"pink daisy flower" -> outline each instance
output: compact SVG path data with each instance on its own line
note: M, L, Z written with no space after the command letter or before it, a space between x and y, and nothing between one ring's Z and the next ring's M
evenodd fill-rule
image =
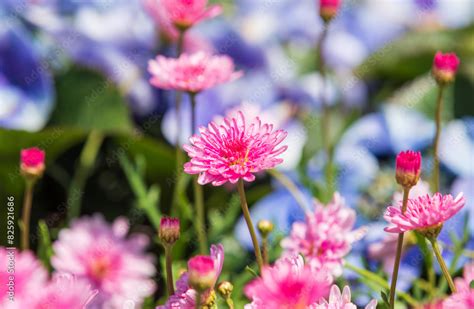
M150 279L155 273L152 256L147 256L144 252L149 240L145 235L136 235L126 238L129 227L128 221L124 219L118 219L110 227L101 215L97 215L93 217L80 219L73 222L70 228L61 230L58 240L52 245L55 253L52 259L52 265L59 272L72 274L80 280L84 280L100 293L93 300L93 305L105 307L118 307L127 302L133 301L136 305L140 304L145 297L153 293L155 289L154 281Z
M52 280L46 286L42 288L40 293L36 292L31 294L23 300L20 301L20 307L26 308L39 309L47 308L54 309L82 309L86 307L97 294L97 290L92 290L89 284L83 281L79 281L74 278L74 276L67 274L55 274Z
M345 286L342 293L337 285L333 285L330 291L330 295L328 301L324 298L316 307L316 309L357 309L357 306L351 302L351 292L349 286ZM375 309L377 305L377 301L375 300L370 301L364 309Z
M310 265L317 269L325 268L330 269L335 276L341 275L343 259L350 251L352 247L352 243L360 239L365 235L366 231L365 227L353 231L356 218L356 214L354 210L346 206L343 198L336 192L332 200L327 206L315 201L314 212L307 213L305 222L295 222L292 227L289 237L282 240L281 244L285 251L285 254L302 254Z
M285 257L277 260L274 266L265 266L262 270L261 277L255 279L243 289L247 297L252 300L252 303L245 306L246 309L291 308L315 308L320 299L327 296L332 282L332 277L327 271L314 271L309 265L305 265L302 256L294 256L292 257Z
M13 296L15 300L21 299L25 297L29 297L34 294L46 284L48 275L42 264L38 261L30 251L22 252L14 250L8 250L4 247L0 247L0 307L3 308L6 304L11 302L9 297ZM12 275L13 267L14 269L14 280L10 280Z
M432 197L428 195L422 196L415 199L410 199L408 200L406 212L402 215L400 202L397 206L389 206L384 216L385 220L392 224L388 227L384 230L391 233L400 233L412 230L423 231L434 229L440 229L445 221L449 219L457 213L465 204L465 200L461 193L455 199L450 195L443 195L440 193L435 193Z
M448 309L469 309L474 308L474 288L471 288L470 284L474 279L474 261L465 265L464 269L463 278L456 278L455 281L457 292L453 294L443 302L443 308Z
M250 182L256 179L254 174L264 170L273 168L284 161L277 157L286 150L288 146L279 146L288 134L282 130L273 131L273 124L263 124L258 117L251 123L247 123L243 114L239 112L236 118L225 118L220 125L212 121L208 126L199 128L200 135L195 135L190 138L191 145L185 145L184 149L192 160L184 165L184 171L189 174L199 174L198 183L202 185L211 183L215 186L220 186L227 182L235 183L240 179Z
M170 309L174 308L187 309L195 309L197 293L194 289L192 289L189 283L189 276L188 272L184 272L181 276L176 283L176 288L175 292L168 300L165 305L159 306L158 305L157 309ZM214 263L214 268L212 272L213 276L213 285L215 285L222 270L224 259L224 248L222 244L212 245L210 249L210 259L212 259ZM209 295L208 293L204 293L202 297L202 301L205 302Z
M187 28L191 27L201 21L212 18L222 13L222 7L219 5L214 5L208 6L208 0L146 0L145 4L147 9L158 22L161 25L172 24L178 29L186 30Z
M217 85L232 81L242 76L242 72L236 72L231 58L224 55L214 55L204 52L198 52L193 54L183 54L178 58L167 58L160 55L154 60L149 60L148 70L152 76L149 82L154 86L163 89L172 90L176 90L193 93L198 93L202 91L213 87Z

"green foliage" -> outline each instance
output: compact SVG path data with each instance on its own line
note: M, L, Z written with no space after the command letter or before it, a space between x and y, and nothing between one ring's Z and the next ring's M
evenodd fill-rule
M40 220L38 224L39 245L38 246L38 257L42 262L47 269L51 271L52 269L51 262L51 258L53 255L53 251L51 242L51 238L47 224L44 220Z

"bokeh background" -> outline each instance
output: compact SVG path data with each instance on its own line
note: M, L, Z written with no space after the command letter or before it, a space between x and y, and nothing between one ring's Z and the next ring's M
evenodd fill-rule
M224 14L194 27L185 38L185 52L202 50L231 56L245 75L236 81L202 93L198 98L198 124L203 125L237 107L259 116L290 132L285 162L279 169L299 186L308 200L321 194L324 160L320 135L321 96L327 96L332 112L331 131L336 142L337 188L359 215L359 225L367 224L373 229L353 255L356 260L365 252L367 243L381 237L384 224L381 215L397 189L393 177L393 156L401 150L412 149L423 151L425 170L429 171L434 125L433 119L437 87L430 74L435 51L455 51L462 61L455 83L445 91L444 125L441 140L442 192L455 194L463 190L469 203L457 220L445 229L459 239L468 231L463 258L472 258L472 237L474 229L474 4L473 0L346 0L340 13L331 24L323 54L328 66L328 81L324 84L318 70L317 42L323 28L315 0L226 0L212 2L224 5ZM79 207L82 215L101 213L110 221L120 215L129 217L133 229L154 236L155 232L144 205L155 204L159 215L168 214L180 216L184 227L183 238L175 252L177 257L186 257L195 249L194 232L189 227L193 219L192 208L172 209L172 192L178 178L175 172L174 142L178 133L184 143L191 132L189 122L177 129L173 92L154 89L148 82L147 62L158 54L170 56L176 55L175 44L163 31L147 7L147 0L0 0L0 197L15 196L19 214L24 184L19 172L19 150L36 145L47 151L47 167L45 175L35 188L32 225L44 219L52 239L65 224L69 207ZM240 213L237 198L230 187L211 188L205 187L209 242L223 242L226 249L226 265L235 269L244 267L250 256L244 248L251 248ZM253 217L272 219L278 226L274 244L303 213L287 190L268 176L261 176L247 189ZM406 273L416 277L423 269L412 262ZM185 97L183 117L189 119L190 109ZM6 217L0 217L3 236ZM33 247L39 246L39 238L32 240ZM154 245L150 250L160 252L159 245ZM275 246L272 255L277 256L279 248ZM6 237L0 237L0 244L5 245Z

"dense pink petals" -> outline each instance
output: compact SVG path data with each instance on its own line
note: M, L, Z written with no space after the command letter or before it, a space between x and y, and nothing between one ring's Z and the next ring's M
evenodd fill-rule
M438 70L443 70L452 72L456 72L460 63L459 59L455 53L447 53L443 54L442 52L438 51L435 55L433 63L433 67Z
M245 287L244 291L248 298L252 300L251 304L244 306L247 309L286 308L313 308L321 298L327 296L332 282L332 278L330 274L324 270L316 271L308 265L305 265L301 256L280 258L272 267L267 266L263 268L261 276L251 282Z
M343 258L349 253L352 247L352 243L358 240L364 236L366 231L365 228L353 230L356 217L355 211L346 206L344 201L337 192L329 205L323 205L319 203L315 203L315 210L311 213L307 213L305 222L295 222L292 227L289 237L283 239L281 244L287 254L302 254L311 266L317 269L325 268L330 269L334 275L340 275L342 271Z
M330 295L328 301L324 299L316 306L316 309L357 309L357 306L351 302L351 292L349 286L345 286L342 293L339 288L334 284L331 288ZM369 309L375 309L377 304L377 300L373 300L364 308Z
M61 272L73 274L78 280L82 280L90 284L92 288L98 290L98 294L93 301L94 306L110 307L119 306L127 301L131 300L140 305L145 297L153 293L155 285L151 277L156 273L151 256L145 255L145 248L148 244L148 239L141 235L134 235L126 238L129 226L127 220L118 218L112 226L108 225L100 215L89 218L79 219L73 222L70 228L61 230L58 240L53 244L55 255L52 259L52 263L55 269Z
M252 123L247 123L243 114L239 112L237 118L226 118L220 123L211 122L208 126L199 128L200 134L190 138L191 145L184 145L184 149L192 159L184 165L185 172L189 174L199 174L198 182L202 185L211 183L215 186L219 186L227 182L235 183L240 179L250 182L256 178L254 174L264 170L273 168L283 161L278 156L286 150L287 146L279 146L288 134L282 130L273 131L273 126L269 124L262 124L258 116Z
M474 288L470 288L470 284L474 279L474 262L470 262L464 266L464 274L463 278L456 278L455 283L457 291L458 292L454 293L443 302L443 308L448 309L469 309L474 308Z
M156 87L169 90L175 90L196 93L239 78L243 72L236 72L231 58L224 55L212 55L205 52L198 52L193 54L183 54L178 58L168 58L159 55L156 59L149 61L148 69L151 75L150 83Z
M39 165L43 165L45 161L45 152L39 148L33 147L34 148L30 148L21 150L21 164L27 167L38 167Z
M222 7L218 5L207 6L208 2L207 0L160 0L160 4L163 8L163 16L172 22L175 26L180 27L188 28L203 20L215 17L222 12Z
M402 215L400 202L397 206L389 206L384 215L385 220L392 224L388 227L384 230L393 233L400 233L412 230L421 230L439 226L456 214L464 205L465 200L461 193L455 199L450 195L443 195L440 193L436 193L431 197L428 195L419 197L415 199L409 199L408 202L406 212Z

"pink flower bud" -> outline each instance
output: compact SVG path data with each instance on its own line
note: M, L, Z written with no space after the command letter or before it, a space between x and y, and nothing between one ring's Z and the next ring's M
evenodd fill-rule
M326 22L328 22L334 18L337 14L341 5L341 0L320 0L320 15L322 19Z
M396 161L396 177L397 183L406 188L410 188L416 185L419 179L421 171L421 153L409 150L404 152L400 152L397 156Z
M188 282L191 287L200 292L202 292L208 289L213 287L216 281L217 275L214 259L209 256L204 256L200 255L192 258L188 262Z
M167 245L171 245L173 244L179 239L180 235L180 221L178 218L164 217L163 217L160 222L159 233L159 237L163 244Z
M442 52L438 51L435 55L433 63L432 73L438 84L443 85L453 82L459 65L460 61L455 53L449 53L443 54Z
M20 161L20 168L22 173L25 177L35 179L41 177L44 171L45 167L45 152L38 148L35 147L21 150Z

